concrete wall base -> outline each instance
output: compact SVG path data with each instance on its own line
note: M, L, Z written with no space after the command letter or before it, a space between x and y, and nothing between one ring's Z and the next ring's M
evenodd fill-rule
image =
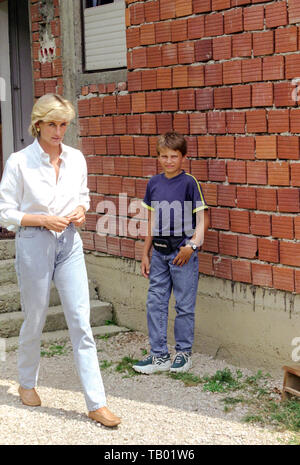
M300 357L300 296L286 292L258 287L217 278L200 275L196 311L195 339L193 349L220 359L226 360L234 365L252 368L260 368L266 371L278 373L283 364L292 362L292 355L293 351ZM146 310L145 304L147 295L148 281L140 275L140 263L133 260L109 256L96 252L86 253L86 261L89 277L97 284L99 294L101 299L112 303L117 324L147 333ZM175 314L173 296L170 303L168 342L174 344L173 330ZM298 348L292 345L292 340L299 337Z

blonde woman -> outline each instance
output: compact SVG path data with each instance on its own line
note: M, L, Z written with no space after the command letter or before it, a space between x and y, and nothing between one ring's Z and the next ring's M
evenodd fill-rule
M68 125L75 115L74 109L70 102L56 94L46 94L35 102L32 112L30 132L35 139L33 143L22 150L11 155L6 164L0 187L0 223L8 229L16 232L16 268L19 284L24 321L20 331L18 359L19 381L19 394L24 405L37 406L41 405L41 400L35 389L37 383L40 358L40 341L49 303L50 287L53 280L59 293L68 326L73 348L75 362L81 381L90 418L110 427L117 426L121 420L108 410L94 341L89 320L90 313L88 284L81 239L75 227L84 224L85 214L89 207L89 191L87 187L87 171L85 159L81 152L62 143Z

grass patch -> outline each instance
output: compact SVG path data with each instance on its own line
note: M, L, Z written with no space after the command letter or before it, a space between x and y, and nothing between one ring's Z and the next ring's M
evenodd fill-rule
M123 357L123 358L117 365L115 369L117 372L125 374L124 378L125 377L132 377L136 375L138 375L141 373L138 373L131 367L139 361L135 359L133 359L130 357Z
M107 326L112 325L116 325L116 322L112 320L105 320L105 325Z
M207 376L203 377L204 383L203 390L206 391L223 393L225 392L239 390L242 386L241 379L243 375L240 370L236 370L236 375L232 374L231 370L229 368L225 368L225 369L217 371L215 375L209 377Z
M201 378L194 374L189 372L181 373L174 373L168 372L168 376L173 379L180 380L183 382L186 387L190 387L199 385L199 384L203 383L203 380Z
M106 369L112 366L113 363L108 361L109 360L103 360L100 365L101 370L102 369Z
M68 354L68 350L66 346L66 344L61 345L57 344L53 344L48 347L49 348L41 349L40 355L41 353L41 357L51 357L59 355L59 356Z

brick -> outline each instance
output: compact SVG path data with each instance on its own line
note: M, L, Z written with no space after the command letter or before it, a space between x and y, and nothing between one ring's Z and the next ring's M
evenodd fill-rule
M101 134L100 119L101 118L90 118L89 121L89 127L88 134L91 135L99 135Z
M132 68L136 69L137 68L146 68L147 66L147 49L145 48L141 48L137 49L134 49L132 52Z
M254 58L256 59L242 60L242 82L244 82L261 81L262 77L262 59L260 58Z
M251 265L252 273L252 282L254 285L272 287L273 283L272 274L272 269L271 265L265 264L256 263L252 263Z
M271 136L267 135L269 136L256 136L256 158L261 159L276 159L277 155L277 136Z
M252 85L252 106L258 107L261 106L272 106L273 104L273 84L271 83L257 83Z
M232 107L231 96L231 88L223 87L222 88L218 88L214 89L214 107L217 109L230 108Z
M217 185L215 184L202 184L202 189L207 205L214 206L218 205L217 204Z
M300 165L297 163L293 163L290 165L291 171L291 185L299 187L300 185L300 176L299 178L300 170ZM286 161L285 163L287 163Z
M145 114L147 115L142 115L142 133L145 134L157 134L156 121L155 115L149 114L150 115Z
M207 12L211 11L211 0L194 0L193 4L194 12L195 13L200 13Z
M83 100L79 100L77 104L78 106L78 113L79 117L91 116L90 115L90 101L89 99L85 99Z
M192 0L175 0L176 2L176 8L175 13L177 18L178 17L190 15L193 13L193 9Z
M224 12L224 28L225 34L230 34L243 31L243 9L241 8L237 8L232 10Z
M194 89L181 89L183 90L179 90L179 110L195 110L195 94Z
M195 58L196 62L203 62L208 61L212 59L213 51L213 44L212 39L201 39L203 40L196 41L195 44Z
M206 115L205 113L194 113L189 115L190 123L190 134L204 134L207 132Z
M127 118L127 128L128 134L141 134L141 116L139 115L127 115L126 120Z
M178 113L174 115L173 126L174 126L174 130L183 134L189 134L189 118L187 114L178 114Z
M251 270L251 266L250 262L239 260L232 260L232 277L233 281L237 281L241 282L250 283L252 282Z
M169 22L161 22L155 24L155 29L156 43L172 42L171 41L171 23Z
M253 110L251 111L247 111L246 113L247 127L247 132L250 133L266 132L267 130L267 126L266 111L264 110Z
M237 186L237 206L238 208L247 209L256 209L256 189L253 187L243 187Z
M221 10L225 9L230 8L230 0L212 0L212 10Z
M245 33L241 34L237 34L233 36L232 37L232 57L247 57L251 56L252 52L252 34L250 33Z
M286 25L288 23L287 18L287 8L286 1L279 1L279 2L268 5L266 5L265 9L265 13L266 25L268 28L282 26Z
M274 52L274 32L272 31L265 31L261 32L253 33L253 52L254 56L262 55L266 55L273 54Z
M247 233L249 233L250 224L249 223L249 212L247 211L231 210L230 213L230 230L234 232Z
M279 28L275 30L275 53L283 53L296 51L298 50L297 37L297 28L296 26L292 26L288 28Z
M156 71L157 88L161 88L165 89L173 87L172 86L172 72L171 68L160 68Z
M275 263L279 263L279 242L276 240L272 240L263 238L259 238L258 241L259 260L264 261Z
M165 0L160 0L160 18L161 20L170 19L175 17L176 8L175 1Z
M169 91L163 91L162 94L162 107L163 111L177 111L178 109L178 92L175 90L171 90Z
M216 141L215 136L199 136L198 139L198 156L201 157L215 157L216 155Z
M290 184L289 167L289 163L287 162L269 162L268 165L268 184L271 185L276 185L287 186Z
M181 66L173 68L172 73L173 71L172 79L173 77L173 86L174 88L179 87L187 87L188 85L188 67L184 66Z
M132 178L122 178L122 191L128 193L126 194L130 197L135 197L135 182L136 180Z
M160 19L159 1L157 0L156 1L152 1L147 3L146 2L144 6L145 18L146 22L152 22L159 21Z
M219 251L218 240L219 233L216 231L212 231L208 230L205 235L204 242L202 248L203 251L212 252L217 252Z
M139 136L141 137L134 137L134 151L135 155L140 156L147 156L148 154L149 149L148 144L148 137L144 136Z
M255 157L255 141L254 137L250 136L246 136L248 137L237 137L235 141L235 155L237 159L254 159Z
M208 162L209 181L217 181L224 182L226 179L226 168L225 161L221 160L217 160L211 159Z
M211 208L211 227L214 229L219 229L228 230L230 229L229 216L229 210L224 208Z
M285 68L284 67L284 57L282 56L274 56L270 57L267 57L263 58L263 80L277 80L284 79Z
M157 88L157 71L155 70L149 69L151 70L143 70L142 73L142 90L153 90Z
M244 8L244 30L247 31L259 30L264 28L264 7L262 4L261 6L257 6Z
M162 65L165 66L173 65L178 63L177 44L167 44L162 46Z
M136 4L131 6L129 10L130 12L130 22L132 25L136 25L141 24L145 22L145 17L144 6L142 3L138 3Z
M140 28L131 28L126 30L126 38L127 48L134 48L139 46L140 44Z
M291 82L281 82L279 83L274 83L274 102L276 107L287 106L295 106L296 104L292 97L293 93L294 87Z
M223 85L223 81L222 64L210 64L205 66L205 86L218 85Z
M257 238L249 236L242 235L238 235L238 256L240 257L252 259L257 257L258 246L257 243Z
M117 105L116 96L105 96L103 100L103 110L104 114L115 114L117 111Z
M191 160L191 173L197 180L202 181L207 181L208 179L208 165L206 160Z
M183 41L188 39L187 21L185 18L184 20L180 20L174 21L171 22L171 38L172 42L174 42Z
M233 158L235 157L234 148L234 137L232 136L217 136L217 153L219 158Z
M94 149L94 153L98 155L106 155L107 153L107 138L105 137L97 137L93 139Z
M224 31L223 19L223 15L220 13L214 13L216 14L206 15L205 18L205 36L210 36L210 37L219 35L223 35Z
M132 112L135 113L144 113L146 110L146 94L144 93L133 93L131 97L132 99Z
M133 137L129 136L120 136L120 140L121 152L122 155L134 155L134 150Z
M227 131L230 135L230 133L236 134L241 133L245 133L245 113L243 112L238 112L234 111L236 112L226 112L226 117Z
M189 18L187 23L188 31L188 39L199 39L203 38L205 33L204 28L204 16L195 16L197 17Z
M267 184L267 169L266 162L255 162L249 161L246 166L247 174L247 183L250 184Z
M155 46L151 47L146 47L147 53L147 66L151 68L152 67L157 67L162 66L162 61L161 46Z
M156 116L157 126L157 130L158 134L163 134L165 133L173 130L173 121L172 114L169 114L164 113L160 114L157 114Z
M300 263L300 243L296 243L286 242L282 241L280 244L280 263L286 265L295 266L299 267Z
M210 133L221 134L225 134L226 132L226 119L225 112L209 112L207 116L208 132Z
M241 83L242 81L242 62L239 60L235 61L231 61L225 62L223 64L223 80L224 84Z
M219 252L224 255L228 255L237 256L237 238L238 236L236 235L220 232L219 237Z
M227 279L232 279L231 259L216 257L214 257L213 260L215 275L217 277Z
M257 188L256 190L257 202L257 208L258 210L267 211L276 211L277 209L277 193L276 189L268 188Z
M216 60L223 60L230 59L232 55L231 52L231 36L226 36L222 37L217 37L213 39L213 59Z
M289 0L288 6L289 6L288 12L289 16L289 23L291 24L300 22L300 6L298 1L296 0Z
M275 288L291 292L294 292L295 288L295 283L294 270L290 268L282 267L275 267L274 265L273 270L273 285Z
M161 110L162 103L161 102L161 92L147 92L146 95L146 111L149 112L160 112Z
M251 85L244 84L240 86L233 86L232 89L232 107L235 108L249 108L251 105Z
M119 176L128 176L128 158L126 157L116 157L114 164L115 168L115 174Z
M294 237L294 224L293 217L287 216L282 216L272 215L272 236L276 238L289 239L293 239Z
M268 132L276 132L274 133L281 132L289 132L289 110L269 110L268 113ZM279 137L283 137L279 135L278 140L278 146L279 144ZM286 136L285 139L287 139Z
M245 183L246 181L246 163L243 161L228 161L227 164L227 170L228 182L231 183Z
M300 56L297 54L290 54L292 55L288 55L285 57L286 67L286 79L292 79L298 77L300 72Z
M196 90L196 109L199 110L204 110L213 109L213 88L208 88L208 87L204 89L200 89ZM299 126L300 124L300 118L299 120Z
M252 212L250 212L250 228L251 234L263 236L270 236L271 234L271 216L266 214L259 214Z
M118 137L112 136L108 136L107 139L107 153L113 155L120 155L121 151L120 146L120 138Z
M294 235L296 240L299 240L300 238L300 217L298 216L297 216L293 218L294 222Z
M204 66L200 65L201 66L189 66L188 69L188 86L191 87L195 87L204 86Z
M140 158L135 157L129 159L129 176L142 177L143 171L143 160Z
M197 137L193 136L186 136L187 148L187 153L189 157L193 157L197 158L198 154L198 148Z
M290 112L290 131L293 133L299 133L300 131L300 109L291 109Z
M225 185L219 184L217 189L218 193L218 206L229 206L233 207L236 206L236 187L231 185Z
M210 275L214 275L213 262L213 256L210 254L206 254L202 252L200 252L199 255L199 272L205 274Z
M300 211L299 196L299 190L295 188L290 188L282 189L284 188L279 188L277 192L278 198L278 210L281 212L285 212L296 213Z

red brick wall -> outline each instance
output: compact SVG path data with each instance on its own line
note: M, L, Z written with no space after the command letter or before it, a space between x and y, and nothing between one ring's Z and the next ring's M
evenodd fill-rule
M119 256L141 259L142 238L123 229L132 217L121 208L117 233L102 237L96 234L96 223L100 216L96 211L97 203L105 199L118 203L118 192L127 192L129 203L134 197L142 200L148 176L159 172L155 149L156 135L172 129L185 133L190 151L186 169L201 182L210 210L210 228L200 255L200 272L212 276L295 292L300 292L300 240L299 199L300 171L299 153L300 109L292 97L292 79L300 75L300 0L153 0L145 1L127 0L126 20L127 26L128 68L127 91L124 83L99 84L83 87L78 100L80 143L87 160L92 203L83 235L86 249L100 251ZM45 76L35 57L36 74L46 89L47 81L61 79L53 76Z

